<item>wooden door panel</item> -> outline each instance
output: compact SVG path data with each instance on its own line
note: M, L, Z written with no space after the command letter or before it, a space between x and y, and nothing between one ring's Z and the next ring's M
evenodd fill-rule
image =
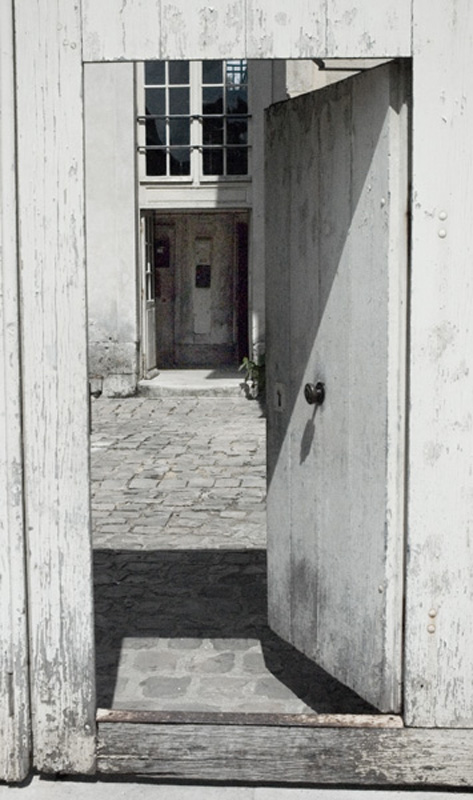
M155 241L154 218L152 214L145 214L143 218L142 245L143 272L142 287L143 329L143 366L145 377L150 375L156 370L157 364L156 329L156 283L155 260Z
M407 198L405 79L403 68L393 64L369 71L331 87L272 107L267 122L268 279L273 285L268 295L269 451L268 563L270 588L270 621L275 630L329 672L383 711L400 710L402 608L405 297L407 236L404 229ZM308 405L303 395L305 383L324 382L327 396L322 406Z
M176 241L176 363L183 366L217 367L235 362L236 353L235 286L235 219L233 214L219 212L193 213L177 216Z

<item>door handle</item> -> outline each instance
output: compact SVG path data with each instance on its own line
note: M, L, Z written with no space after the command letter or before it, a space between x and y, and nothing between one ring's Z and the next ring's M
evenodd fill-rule
M311 405L315 405L319 406L323 404L325 397L325 384L319 381L315 385L311 383L307 383L304 388L304 395L307 403Z

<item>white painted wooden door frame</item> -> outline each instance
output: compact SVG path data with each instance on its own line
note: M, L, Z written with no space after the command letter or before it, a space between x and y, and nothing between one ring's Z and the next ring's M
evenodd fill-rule
M405 678L405 722L413 726L471 727L473 723L473 594L470 589L473 449L472 425L473 375L467 356L473 352L471 257L473 253L473 183L470 179L473 112L469 99L473 88L473 10L468 0L403 0L396 4L366 0L316 0L293 7L289 18L284 0L214 0L213 5L185 0L130 0L125 5L119 0L68 0L12 0L15 14L19 251L21 285L23 441L28 567L32 720L35 767L45 771L86 772L95 769L94 690L88 450L84 233L82 62L119 59L248 57L253 58L367 57L413 57L412 190L409 381ZM15 374L6 377L15 419L18 384ZM11 211L2 206L3 225L11 218ZM8 474L5 486L16 486ZM3 350L6 367L10 356Z
M17 260L17 205L15 167L15 119L13 9L9 2L0 5L0 358L3 378L0 382L0 698L0 781L22 781L30 770L30 731L28 653L28 641L26 611L25 540L23 510L23 483L20 378L20 341L18 307L19 294Z
M90 772L95 766L95 682L89 492L88 405L85 272L83 84L80 6L75 2L41 0L32 3L14 2L16 86L18 231L21 313L23 453L27 555L31 721L34 768L46 772Z

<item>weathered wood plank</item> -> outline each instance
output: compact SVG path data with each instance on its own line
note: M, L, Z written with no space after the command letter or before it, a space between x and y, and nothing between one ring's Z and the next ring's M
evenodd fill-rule
M410 325L411 330L408 498L408 535L405 704L408 725L473 727L473 594L472 590L473 450L473 371L470 364L473 351L473 271L473 187L472 180L473 104L473 7L468 0L442 0L434 5L427 0L416 0L414 7L414 45L412 195L412 263Z
M140 723L220 725L225 726L241 725L250 726L315 727L385 728L403 728L403 722L401 717L393 715L331 714L234 713L230 712L200 712L134 711L107 709L97 709L97 723Z
M415 0L402 0L402 2L378 2L374 3L370 0L328 0L326 16L327 23L326 32L326 57L340 58L349 57L381 58L386 57L409 56L411 52L411 26L412 4Z
M157 59L161 58L160 41L161 17L161 0L134 0L130 3L119 0L101 0L100 3L92 2L86 6L82 3L83 23L83 49L84 61L101 61ZM142 56L137 55L141 50Z
M245 50L245 21L246 15L245 0L216 0L209 3L204 0L189 2L189 0L161 0L161 24L160 37L162 57L176 59L182 58L199 59L205 52L205 58L216 59L240 57Z
M384 58L410 55L411 31L411 0L400 0L395 4L388 0L373 4L372 0L299 0L288 9L287 3L280 0L216 0L211 3L200 0L130 0L125 3L121 0L84 0L84 61L140 60L158 58L279 58L346 57Z
M34 764L41 771L87 772L93 768L95 714L89 490L85 299L83 135L80 4L72 0L34 0L28 3L15 2L17 71L19 242L21 263L24 441L25 463L25 508L28 537L28 556L31 686L33 722Z
M30 763L28 667L28 646L26 616L25 554L24 542L21 426L19 300L18 271L15 157L16 153L15 138L14 63L12 2L5 2L0 5L0 367L2 378L0 384L0 678L0 780L21 781L27 776Z
M377 785L473 786L473 737L471 732L459 731L376 730L283 728L279 727L228 727L223 736L221 726L113 724L101 723L99 729L98 772L117 774L124 773L174 779L263 782Z
M288 7L286 0L247 0L247 54L249 58L306 58L326 52L325 41L326 28L325 7L325 0L315 2L311 0L298 0L297 7ZM278 55L284 52L284 56Z

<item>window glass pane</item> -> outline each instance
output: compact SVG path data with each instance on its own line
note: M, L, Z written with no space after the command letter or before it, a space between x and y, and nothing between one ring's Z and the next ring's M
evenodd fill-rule
M166 154L164 150L150 150L146 152L146 174L149 176L159 176L166 175Z
M223 88L217 87L213 88L203 88L203 105L202 114L219 114L223 113Z
M170 174L173 176L186 175L190 174L190 148L173 148L170 152Z
M165 66L164 62L160 61L150 61L145 63L145 84L150 85L164 85L165 81Z
M174 119L169 121L170 137L170 145L186 145L190 144L190 119Z
M203 175L223 175L223 149L210 148L203 150Z
M242 87L237 89L231 88L227 88L226 97L226 113L231 114L247 114L248 110L247 93L247 87Z
M166 129L164 120L146 120L146 145L150 146L162 145L166 145Z
M169 114L189 114L189 88L171 88L169 91Z
M165 89L146 89L145 94L145 111L146 115L165 115Z
M202 80L203 84L217 84L223 82L223 61L211 60L202 62Z
M247 144L247 123L246 119L241 120L239 119L228 119L226 124L227 134L227 144Z
M223 118L212 118L203 120L203 145L216 144L223 144Z
M169 84L189 84L189 61L169 61Z
M228 148L227 153L227 175L246 175L248 171L248 150L245 148Z
M231 60L226 62L226 81L227 85L236 85L236 86L247 83L247 60Z

